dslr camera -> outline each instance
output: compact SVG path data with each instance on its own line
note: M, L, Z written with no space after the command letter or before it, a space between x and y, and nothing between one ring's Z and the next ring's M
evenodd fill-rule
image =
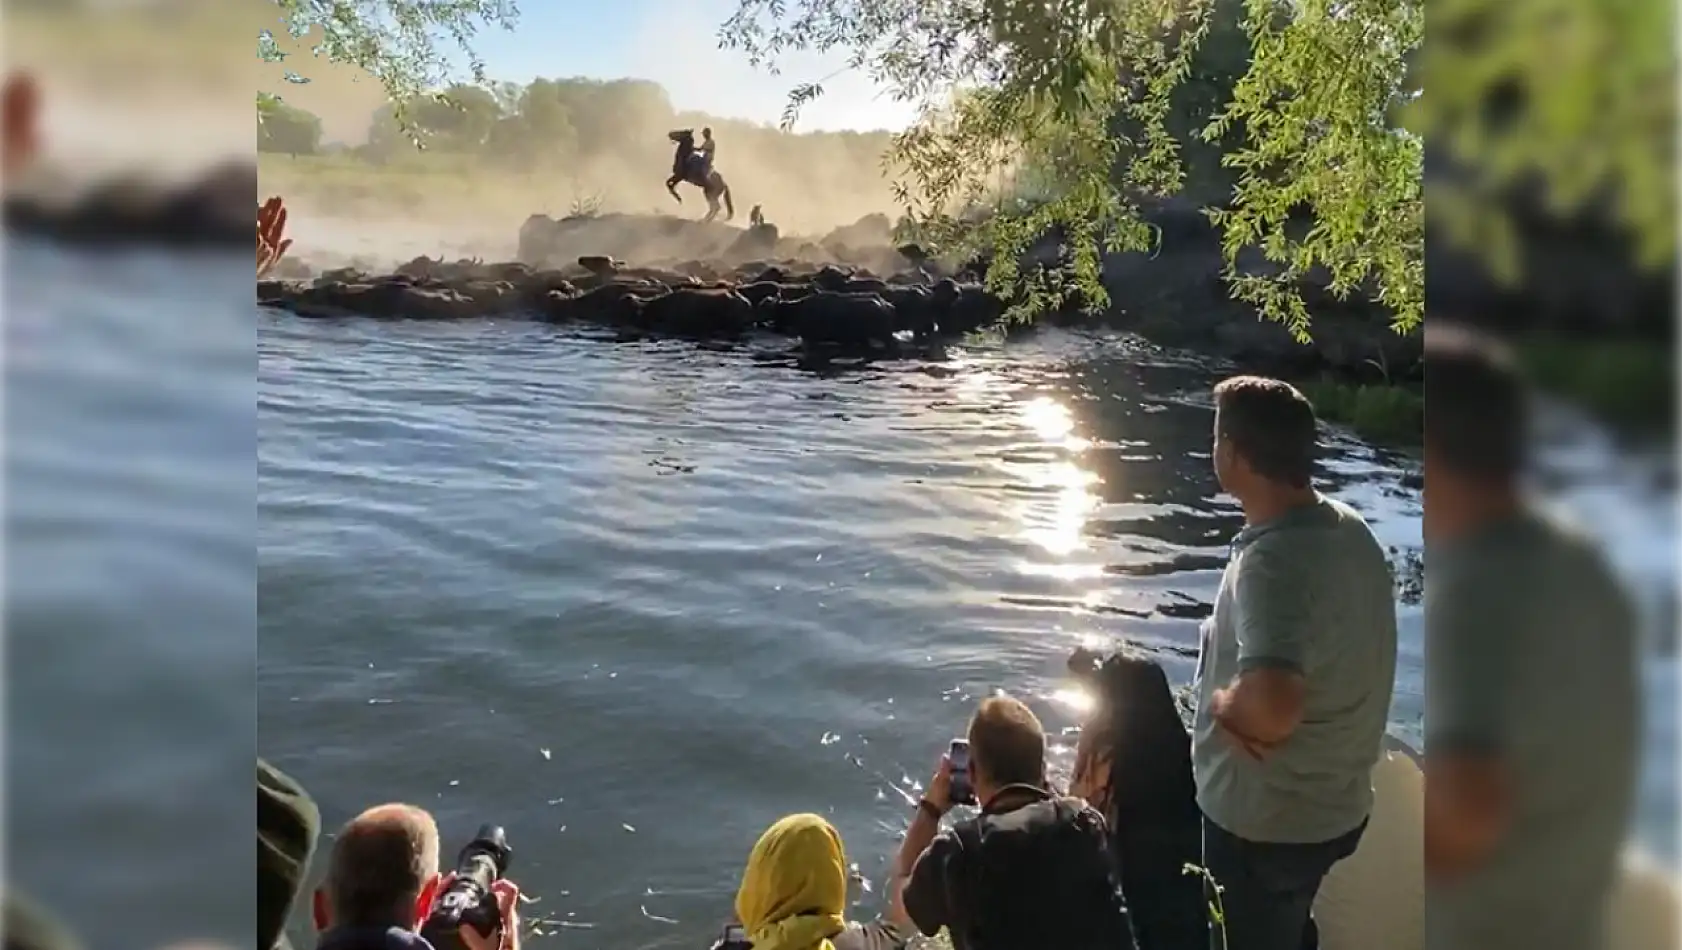
M493 885L506 875L512 855L504 829L494 824L485 824L460 853L451 885L434 903L432 911L422 926L421 935L437 950L466 950L459 933L461 926L469 926L487 939L501 924L501 915Z

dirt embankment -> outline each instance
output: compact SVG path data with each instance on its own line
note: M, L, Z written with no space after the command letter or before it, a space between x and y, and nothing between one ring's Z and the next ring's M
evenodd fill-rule
M905 265L905 259L892 239L891 226L885 214L869 215L819 237L785 236L775 224L763 223L744 228L717 221L710 222L668 215L611 214L554 219L544 215L532 215L519 230L518 260L536 267L561 267L583 256L607 256L636 265L668 266L697 260L733 265L755 260L794 260L817 266L829 263L887 273Z

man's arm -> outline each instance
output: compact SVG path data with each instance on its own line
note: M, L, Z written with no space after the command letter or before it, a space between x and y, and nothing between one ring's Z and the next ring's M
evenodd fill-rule
M1430 875L1447 876L1475 868L1485 860L1506 832L1513 809L1513 791L1505 757L1509 736L1508 692L1521 621L1514 611L1509 590L1492 578L1461 574L1439 579L1426 608L1426 756L1425 861Z
M1211 714L1216 722L1258 756L1289 738L1301 723L1306 691L1304 676L1311 619L1312 590L1300 562L1285 551L1270 550L1263 541L1244 554L1233 590L1239 649L1239 674L1231 685L1214 693Z
M915 927L926 936L932 936L947 924L944 872L945 857L951 850L949 837L939 833L939 819L932 808L919 806L890 870L889 891L890 895L889 918L894 923Z
M1509 775L1500 755L1493 753L1430 749L1426 758L1424 853L1427 872L1435 878L1447 878L1476 868L1487 859L1507 830L1514 805Z

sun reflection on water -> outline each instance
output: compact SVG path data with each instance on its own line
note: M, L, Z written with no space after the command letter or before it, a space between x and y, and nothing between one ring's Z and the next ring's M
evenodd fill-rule
M1096 705L1095 697L1079 686L1072 686L1055 690L1050 697L1052 702L1073 714L1080 716L1085 716L1092 712Z
M1066 406L1048 397L1041 396L1022 404L1019 410L1024 423L1045 443L1076 453L1089 447L1091 442L1075 434L1075 419Z
M1025 524L1021 535L1056 559L1067 558L1086 548L1084 528L1088 517L1100 502L1091 489L1098 476L1080 466L1076 460L1066 458L1017 469L1016 475L1038 488L1053 490L1049 503L1038 500L1022 505L1017 514ZM1020 404L1018 417L1045 447L1074 455L1089 447L1092 443L1076 434L1076 421L1066 406L1043 395ZM1067 580L1089 579L1101 575L1101 568L1095 565L1056 563L1024 565L1024 572Z

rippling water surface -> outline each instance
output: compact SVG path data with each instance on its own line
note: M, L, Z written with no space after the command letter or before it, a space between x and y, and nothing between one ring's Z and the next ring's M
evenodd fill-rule
M735 875L758 830L783 811L831 812L863 871L874 877L906 810L902 795L964 724L972 698L1005 686L1031 696L1057 731L1074 723L1059 672L1070 648L1089 637L1128 637L1156 649L1178 680L1192 673L1196 623L1206 613L1239 512L1216 496L1209 465L1208 370L1125 341L1066 337L953 353L948 362L822 375L681 344L611 345L524 323L455 327L299 322L277 314L261 324L260 744L319 794L335 821L377 798L412 799L435 809L454 843L484 819L507 823L520 856L519 879L568 925L596 927L590 946L700 941L727 911ZM1324 472L1328 487L1363 510L1389 545L1418 546L1418 494L1402 486L1403 462L1339 438ZM1406 606L1396 727L1409 733L1419 717L1419 616Z
M815 809L833 817L865 877L878 880L914 789L978 696L1002 686L1030 697L1062 741L1058 764L1066 769L1079 704L1059 674L1069 648L1088 639L1125 637L1153 649L1181 683L1193 672L1197 621L1206 616L1239 511L1217 493L1208 457L1212 368L1128 340L1052 335L1006 347L954 350L947 361L813 375L749 349L717 352L677 343L615 345L524 322L462 326L311 323L265 314L260 327L260 746L307 782L335 823L377 799L410 799L435 810L454 848L483 820L506 823L518 849L518 877L572 942L601 947L700 946L728 911L736 876L755 835L779 813ZM1400 563L1419 550L1419 502L1413 464L1333 432L1321 483L1363 512ZM1404 599L1394 731L1417 741L1421 701L1421 613ZM1616 458L1608 447L1575 444L1569 427L1554 449L1559 458ZM1637 558L1662 589L1672 534ZM1650 808L1649 826L1668 839L1668 813ZM1652 516L1627 499L1619 509L1632 524ZM1576 472L1565 484L1609 486ZM1668 799L1669 765L1653 788Z
M775 816L798 809L830 814L866 876L878 880L912 790L980 694L1004 686L1027 696L1066 745L1078 710L1059 673L1068 648L1089 637L1129 637L1153 649L1183 682L1238 511L1216 495L1208 458L1210 368L1122 341L1060 336L954 352L949 360L818 376L745 351L713 352L679 344L618 345L522 322L454 326L301 321L251 308L248 277L226 294L224 270L143 257L91 258L25 247L9 257L9 831L15 878L64 905L98 946L157 946L164 937L246 933L250 884L222 869L250 862L249 793L223 800L209 790L250 787L252 577L258 573L257 748L305 781L332 827L377 800L412 800L437 812L453 851L481 820L506 823L516 846L516 873L570 947L694 946L715 933L752 839ZM1565 490L1616 538L1649 601L1669 602L1675 494L1584 428L1567 426L1556 451ZM1334 435L1322 484L1363 511L1400 558L1419 545L1418 501L1407 462ZM1654 731L1642 835L1661 849L1673 838L1673 733ZM1418 608L1406 603L1394 729L1416 739L1420 685ZM1669 664L1653 664L1653 686L1668 703L1675 693ZM253 422L251 323L260 355ZM249 504L255 446L259 506ZM123 770L100 759L120 747Z
M9 882L26 888L79 929L90 947L149 950L171 940L211 937L247 944L254 912L251 761L255 649L255 397L249 256L169 257L150 253L84 253L14 239L7 244L4 271L6 392L6 828Z

